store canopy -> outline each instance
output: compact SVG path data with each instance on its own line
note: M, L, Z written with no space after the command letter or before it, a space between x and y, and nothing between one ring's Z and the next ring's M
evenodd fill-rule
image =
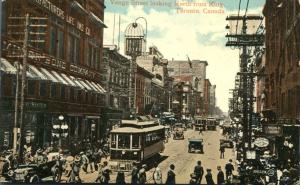
M15 67L6 60L7 59L1 58L0 68L1 70L2 71L9 74L16 74L16 70L17 71Z
M85 87L78 81L79 80L72 76L69 77L75 82L75 85L76 83L79 88L80 86L80 89L85 89Z
M47 76L48 79L55 83L60 83L60 81L56 79L57 78L53 76L49 71L44 68L40 68L42 73L46 76Z
M95 87L92 83L87 80L84 81L93 89L93 91L101 93L103 92L100 91L96 88Z
M66 80L64 80L62 76L60 76L57 72L52 70L53 71L51 71L53 75L54 73L54 75L59 81L61 83L65 85L70 85L71 87L71 84L67 83Z
M37 79L40 77L38 75L34 74L27 70L29 69L27 67L26 76L27 77L28 77L32 79ZM19 65L20 69L20 76L22 73L23 67L20 63Z
M85 80L79 79L78 81L84 86L86 90L93 91L93 89L87 85L84 81Z
M36 76L42 80L51 80L49 79L48 79L46 75L44 75L41 71L40 73L40 69L39 71L35 66L31 65L29 65L28 68L30 72L35 74Z
M61 76L64 78L67 83L74 87L79 87L76 83L71 80L70 77L69 77L65 74L62 73Z

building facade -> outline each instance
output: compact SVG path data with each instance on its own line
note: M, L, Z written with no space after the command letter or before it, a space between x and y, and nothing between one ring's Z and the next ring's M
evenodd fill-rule
M209 79L205 79L204 92L204 104L203 102L204 106L202 111L202 115L205 116L209 116L210 114L210 94L211 84Z
M90 0L67 1L33 0L24 1L12 0L7 0L2 3L4 4L2 13L4 26L1 38L2 50L1 66L2 76L2 81L0 113L0 145L8 148L12 147L13 130L15 118L15 104L19 113L20 105L15 103L17 99L20 104L21 77L17 81L18 68L22 69L23 54L22 50L24 35L25 15L29 13L29 33L26 81L25 89L24 114L22 125L20 115L17 114L16 124L22 137L20 140L38 147L57 144L57 140L62 140L62 145L66 146L72 143L82 141L96 141L103 137L105 126L102 122L101 117L102 111L105 104L104 100L106 91L102 86L101 81L100 65L102 61L103 28L107 26L103 23L105 6L103 0L94 1ZM58 132L54 125L58 124L64 129ZM57 119L61 116L62 120ZM15 87L19 84L19 88Z
M152 80L154 76L152 73L138 65L137 66L136 80L135 99L136 113L139 115L146 115L150 113L153 105L151 102L152 98L151 91L152 93Z
M281 132L278 132L275 138L276 148L279 157L283 162L284 165L289 160L296 164L299 162L300 154L300 143L300 125L299 121L300 117L300 33L300 4L298 0L292 0L288 1L282 0L277 1L267 0L263 10L263 13L265 17L266 33L266 39L265 44L266 48L265 71L266 76L265 81L265 105L262 111L265 117L275 120L276 125L280 128ZM268 124L265 128L269 128Z
M104 117L105 117L104 121L109 128L112 128L113 125L120 123L121 119L129 116L130 112L129 107L129 88L130 66L130 60L124 56L119 53L115 44L110 46L104 46L103 53L103 62L102 73L105 77L102 82L107 90L106 97L106 107Z

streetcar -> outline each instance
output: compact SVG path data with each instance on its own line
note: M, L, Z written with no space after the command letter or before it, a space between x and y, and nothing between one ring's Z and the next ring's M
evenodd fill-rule
M215 118L211 117L209 117L209 119L208 117L206 121L207 125L207 130L216 130L217 122L217 120Z
M199 131L202 130L202 131L206 129L206 119L202 117L197 117L196 116L195 121L194 127L195 131Z
M145 163L151 163L157 157L159 157L159 153L163 151L164 149L165 131L165 127L159 124L157 120L150 119L146 120L144 116L142 119L138 118L134 120L122 120L120 127L112 130L110 133L110 166L112 171L132 171L133 161L139 166Z

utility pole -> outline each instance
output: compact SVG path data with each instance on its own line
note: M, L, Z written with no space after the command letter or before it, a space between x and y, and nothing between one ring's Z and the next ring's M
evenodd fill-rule
M24 32L23 49L22 47L23 55L23 60L21 84L21 92L20 111L20 126L19 151L19 157L21 157L22 151L22 146L23 140L22 136L23 128L22 130L24 119L24 101L26 82L27 63L28 53L28 42L29 30L29 26L30 18L28 13L27 12L25 19L25 27Z
M247 51L247 47L254 46L263 46L264 40L264 35L255 33L256 34L251 34L247 33L247 20L263 20L263 17L255 15L249 16L243 15L245 16L230 16L226 18L226 20L233 21L242 21L242 27L241 34L238 34L236 28L236 33L227 34L228 41L226 44L226 46L242 48L242 53L240 57L241 60L240 65L240 73L237 74L241 76L239 86L239 90L238 96L242 97L242 115L243 137L242 139L244 144L243 149L243 154L245 160L246 156L247 149L251 149L251 135L252 131L251 127L252 123L253 107L253 85L250 84L253 80L254 76L248 67L248 62L249 56ZM230 28L227 25L226 28Z
M18 130L19 132L18 125L18 108L19 102L18 104L19 96L19 62L15 62L15 66L17 70L16 73L16 89L15 94L16 92L15 97L15 107L14 120L13 137L13 151L15 155L17 151Z

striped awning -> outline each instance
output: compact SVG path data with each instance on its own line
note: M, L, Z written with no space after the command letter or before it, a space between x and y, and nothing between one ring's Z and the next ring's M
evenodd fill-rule
M16 74L17 69L13 66L10 62L3 58L1 58L0 67L1 71L5 72L6 73L12 74Z
M60 83L60 81L55 77L47 70L44 68L40 68L41 72L46 76L47 76L47 78L51 81L55 83Z
M63 78L60 74L55 71L52 70L53 71L51 71L53 75L54 73L54 75L59 81L61 83L65 85L73 86L70 84L65 80Z
M48 79L46 75L45 75L39 70L34 66L33 65L29 65L28 68L31 73L35 73L36 77L37 76L42 80L51 80L49 79Z
M74 87L79 87L76 83L71 80L70 77L69 77L65 74L61 73L61 76L65 79L67 83Z

